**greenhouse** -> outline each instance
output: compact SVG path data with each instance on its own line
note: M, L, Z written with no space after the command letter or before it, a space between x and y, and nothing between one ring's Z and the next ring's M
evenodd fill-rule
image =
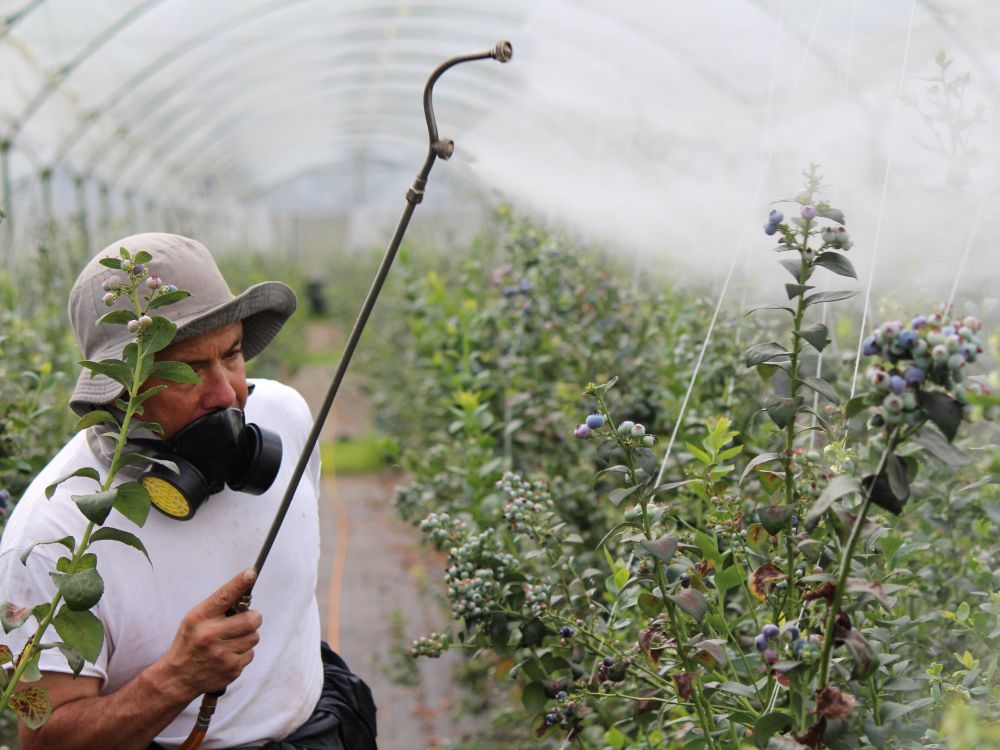
M702 2L242 0L0 0L0 750L382 750L522 748L601 750L1000 750L1000 176L1000 4L986 0L706 0Z

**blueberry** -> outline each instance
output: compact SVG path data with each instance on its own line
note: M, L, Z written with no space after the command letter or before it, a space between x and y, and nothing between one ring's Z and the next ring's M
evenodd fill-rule
M112 306L115 300L115 296L113 292L108 292L102 296L102 300L105 305L108 306Z
M803 648L806 642L802 640L795 640L792 645L792 653L794 658L797 659L801 658Z
M634 438L640 438L644 437L645 433L645 427L641 424L635 424L630 431L630 435Z
M680 575L679 580L683 588L690 588L690 577L686 575Z
M949 336L953 335L957 332L954 327L949 325L950 326L945 326L941 329L941 333L945 335L945 336Z
M634 422L627 420L621 423L618 428L618 434L622 435L626 435L630 433L635 426Z
M586 419L586 425L592 430L601 428L604 424L605 420L603 416L599 414L590 414Z
M908 385L913 385L918 386L923 382L925 375L924 370L916 366L911 366L906 369L903 377Z
M519 290L523 293L529 292L532 288L532 283L527 279L523 279L520 284Z
M603 659L603 662L604 666L609 667L613 666L614 662L614 661L613 657L607 656Z
M772 664L778 661L779 657L775 649L771 648L767 648L763 653L764 659L768 664Z
M176 285L170 284L165 287L165 291L168 292L175 292L179 289L175 286Z
M139 275L145 271L146 266L143 264L136 264L132 270L135 275Z
M911 324L912 328L915 330L919 329L927 325L928 320L925 315L917 315L912 319Z
M918 336L911 330L907 329L900 332L897 337L896 342L902 347L906 349L911 349L916 342Z
M757 650L762 652L768 648L768 641L766 637L762 634L755 637L754 644Z
M0 509L5 509L10 502L11 496L8 490L4 489L0 489Z
M780 631L777 625L773 624L767 624L762 627L761 634L766 640L772 640L778 636Z
M811 205L806 205L801 207L801 216L805 219L810 220L816 217L817 213L816 208Z
M567 626L563 626L560 630L560 635L565 638L573 637L575 631L571 627Z
M558 715L554 714L546 714L544 721L546 726L552 726L558 723L559 719Z
M777 225L771 224L767 224L763 227L766 235L770 236L774 235L777 231Z
M783 638L788 641L797 642L800 637L800 632L797 626L792 625L787 628L783 634Z
M558 691L555 697L557 701L564 701L566 700L568 696L566 692L564 691Z
M823 230L821 235L822 239L825 244L834 244L837 240L837 233L835 228L831 226L826 226Z
M883 401L883 405L890 414L897 414L903 410L903 402L900 396L895 394L889 394Z
M881 349L874 336L869 336L864 341L862 345L862 351L865 356L874 356L880 353Z
M150 275L146 280L146 284L150 289L154 289L158 288L162 285L162 281L159 276L154 275Z
M898 395L902 394L906 387L907 383L905 379L898 375L895 374L890 377L890 389L892 393Z
M771 210L768 219L768 223L776 226L784 220L784 216L782 212L778 210Z
M590 428L585 424L578 424L574 432L574 436L579 439L585 439L589 437L590 432Z
M648 448L651 447L655 444L655 437L651 435L645 435L642 440L642 445Z

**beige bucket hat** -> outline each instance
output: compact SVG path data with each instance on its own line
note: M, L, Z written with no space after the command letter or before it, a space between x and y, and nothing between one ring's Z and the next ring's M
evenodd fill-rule
M90 361L121 357L123 348L133 338L123 325L100 325L96 322L111 309L124 309L128 303L120 297L110 309L102 302L104 281L116 271L99 264L100 259L110 257L119 258L119 248L124 247L133 254L144 249L154 257L147 265L150 274L191 294L183 300L159 311L178 326L175 342L183 341L238 321L244 324L243 353L248 360L260 353L272 340L296 308L296 297L291 288L280 282L272 281L255 284L238 296L233 294L207 248L199 242L183 236L163 233L145 233L127 237L110 245L90 261L77 278L69 294L68 314L76 338L85 359ZM112 402L124 392L122 386L110 378L84 370L80 375L70 401L70 407L80 415L95 408Z

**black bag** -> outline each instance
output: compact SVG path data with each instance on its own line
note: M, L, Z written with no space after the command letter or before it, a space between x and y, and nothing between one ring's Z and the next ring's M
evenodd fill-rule
M352 672L346 663L326 642L321 642L321 651L324 673L324 684L320 698L310 718L291 735L283 740L270 742L262 747L240 748L234 750L377 750L376 708L370 688L363 680ZM156 749L155 743L150 750Z

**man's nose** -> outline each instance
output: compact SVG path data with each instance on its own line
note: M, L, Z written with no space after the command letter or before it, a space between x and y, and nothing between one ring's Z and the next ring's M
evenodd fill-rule
M215 366L201 371L202 386L201 407L208 411L221 408L227 408L236 405L236 392L230 380L228 372L222 366Z

